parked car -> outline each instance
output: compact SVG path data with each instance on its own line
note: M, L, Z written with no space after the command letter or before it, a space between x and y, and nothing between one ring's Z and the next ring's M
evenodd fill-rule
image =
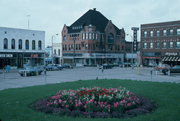
M68 69L72 69L74 67L69 64L64 64L60 66L63 66L61 67Z
M102 67L101 65L99 69L109 69L113 68L113 65L111 64L103 64Z
M175 65L177 66L172 67L168 69L169 68L162 69L162 73L165 75L167 75L168 71L170 71L170 73L180 73L180 65Z
M57 70L62 70L63 68L63 66L62 65L54 64L54 66L55 66L59 69Z
M125 67L131 67L132 64L128 62L124 62L123 65Z
M161 71L166 69L170 69L170 66L167 64L160 64L154 68L156 69L154 70Z
M51 71L58 70L60 69L54 64L49 64L45 67L47 71Z
M40 67L35 67L27 66L29 67L25 67L25 68L21 70L20 69L18 73L22 76L31 76L40 75L43 71L43 67L38 66Z

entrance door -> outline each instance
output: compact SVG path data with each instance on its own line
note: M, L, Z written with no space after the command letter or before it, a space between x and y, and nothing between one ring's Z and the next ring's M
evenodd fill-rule
M18 54L18 68L23 68L23 54Z

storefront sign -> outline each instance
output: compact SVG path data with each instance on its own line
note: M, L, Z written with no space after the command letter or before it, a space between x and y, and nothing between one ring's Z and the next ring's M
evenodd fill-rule
M38 56L38 54L31 54L32 59L33 58L37 58Z
M166 52L165 55L168 56L177 56L178 54L179 53L171 52Z
M8 58L9 57L13 57L13 54L0 54L0 57L7 57Z

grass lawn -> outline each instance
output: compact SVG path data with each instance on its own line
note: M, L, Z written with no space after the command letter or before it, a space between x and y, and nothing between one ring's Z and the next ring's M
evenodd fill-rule
M180 121L180 84L170 83L148 82L139 81L123 80L110 80L94 80L80 81L55 84L39 86L29 87L23 88L9 89L0 91L0 120L5 121L120 121L118 120L127 121ZM119 119L114 118L112 119L106 119L96 118L92 119L88 118L77 118L65 116L52 115L39 112L32 110L27 106L38 99L45 97L50 96L54 94L59 90L68 89L76 89L82 87L94 87L92 86L109 87L117 87L122 86L135 93L155 101L158 105L158 108L152 113L131 118Z

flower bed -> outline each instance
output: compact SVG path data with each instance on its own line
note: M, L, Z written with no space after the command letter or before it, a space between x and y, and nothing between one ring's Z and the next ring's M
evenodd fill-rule
M109 89L98 87L95 87L91 88L81 88L77 90L61 90L55 95L38 101L34 104L32 106L34 109L42 111L42 112L51 113L63 115L80 116L91 117L119 117L130 116L134 116L138 114L147 113L151 111L155 108L155 106L151 101L144 98L138 96L133 93L122 87L116 88L109 88Z

